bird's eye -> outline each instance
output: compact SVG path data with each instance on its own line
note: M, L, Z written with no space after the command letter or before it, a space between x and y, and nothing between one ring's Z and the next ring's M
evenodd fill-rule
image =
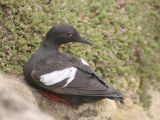
M72 33L68 32L67 31L67 36L71 37L72 35Z

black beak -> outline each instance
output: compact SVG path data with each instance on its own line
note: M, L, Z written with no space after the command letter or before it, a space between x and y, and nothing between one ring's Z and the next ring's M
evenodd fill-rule
M90 41L80 36L79 37L78 42L90 45L93 45Z

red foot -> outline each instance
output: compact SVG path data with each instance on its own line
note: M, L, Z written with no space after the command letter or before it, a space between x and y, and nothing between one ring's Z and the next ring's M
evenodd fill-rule
M40 93L44 96L52 100L63 103L70 106L74 108L77 108L77 106L66 100L57 96L52 93L50 93L46 91L41 91Z

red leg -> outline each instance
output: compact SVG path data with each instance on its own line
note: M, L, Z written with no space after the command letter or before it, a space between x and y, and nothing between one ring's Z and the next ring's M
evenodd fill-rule
M52 93L50 93L46 91L41 91L40 93L44 96L52 100L63 103L70 106L74 108L76 108L78 107L67 100L64 99L57 96Z

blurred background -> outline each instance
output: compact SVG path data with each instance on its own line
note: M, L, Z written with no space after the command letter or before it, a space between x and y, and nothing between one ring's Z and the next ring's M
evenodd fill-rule
M77 0L5 0L0 0L0 70L6 73L11 73L22 77L22 67L25 62L38 47L46 32L53 26L60 23L68 23L72 25L83 35L91 41L94 45L89 47L84 45L76 44L70 44L61 47L61 51L68 51L83 58L96 70L97 74L105 80L109 80L109 82L126 95L126 104L138 105L143 109L149 119L158 120L158 108L160 97L160 19L160 1L156 0ZM121 105L118 104L118 107L123 109Z

